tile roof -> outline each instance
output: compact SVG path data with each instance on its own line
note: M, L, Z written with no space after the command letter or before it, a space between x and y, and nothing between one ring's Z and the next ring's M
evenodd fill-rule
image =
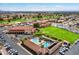
M34 43L29 40L26 40L26 42L25 40L23 44L31 49L38 54L42 53L43 54L49 53L47 52L49 51L45 48L42 48L38 45Z

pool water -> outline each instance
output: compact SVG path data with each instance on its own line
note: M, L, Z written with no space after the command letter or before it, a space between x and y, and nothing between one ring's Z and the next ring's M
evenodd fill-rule
M50 46L53 42L51 41L46 41L41 45L44 45L44 48L46 48ZM34 38L32 39L31 40L31 41L38 45L40 44L40 42L38 38Z
M39 39L35 38L34 38L30 40L36 44L40 44Z
M52 43L53 42L47 41L43 44L45 48L50 46Z

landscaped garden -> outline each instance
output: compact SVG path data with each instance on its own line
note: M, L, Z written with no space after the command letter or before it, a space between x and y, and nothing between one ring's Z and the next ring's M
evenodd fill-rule
M47 36L56 38L62 40L62 41L65 40L71 43L74 43L78 38L79 40L79 34L74 33L66 30L64 29L59 28L51 26L44 28L40 28L40 31L35 33L38 34L42 34L47 35Z

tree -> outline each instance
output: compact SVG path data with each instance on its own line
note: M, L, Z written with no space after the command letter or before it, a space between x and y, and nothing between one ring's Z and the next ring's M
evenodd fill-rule
M7 15L7 18L11 17L9 16L11 15Z
M9 19L8 22L9 23L12 21Z
M33 24L34 29L35 28L39 28L40 27L39 23L34 23L36 24Z
M41 45L41 48L44 48L44 45Z
M37 15L38 19L41 19L42 17L41 13L40 13Z

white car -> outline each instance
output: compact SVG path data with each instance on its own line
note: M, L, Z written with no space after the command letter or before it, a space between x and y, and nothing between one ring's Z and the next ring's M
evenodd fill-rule
M62 51L59 51L59 54L64 55L66 54Z
M10 55L18 55L18 51L14 49L11 49L8 51Z

